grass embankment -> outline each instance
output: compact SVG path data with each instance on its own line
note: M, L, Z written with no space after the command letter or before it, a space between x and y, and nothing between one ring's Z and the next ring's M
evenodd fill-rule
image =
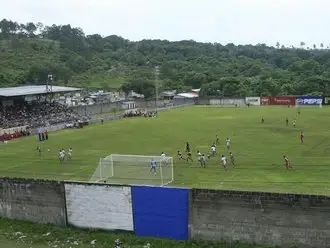
M115 240L118 239L123 243L122 248L266 248L265 246L247 245L237 243L211 242L190 242L167 240L148 238L139 238L130 233L113 233L98 231L91 231L69 228L61 228L48 225L42 225L19 221L0 219L0 248L67 248L71 247L82 248L108 248L115 247Z

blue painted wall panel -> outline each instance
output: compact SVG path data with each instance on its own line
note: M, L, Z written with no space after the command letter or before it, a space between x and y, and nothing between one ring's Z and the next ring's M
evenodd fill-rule
M150 237L169 238L179 240L188 240L188 221L189 209L189 189L156 187L138 186L132 186L131 190L132 194L133 219L134 225L134 233L139 236Z

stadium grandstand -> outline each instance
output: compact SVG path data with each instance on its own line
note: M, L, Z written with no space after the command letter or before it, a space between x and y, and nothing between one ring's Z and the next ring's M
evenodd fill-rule
M75 115L69 107L61 104L56 101L56 97L60 94L71 93L80 91L82 89L78 88L48 85L36 85L32 86L24 86L5 88L0 88L0 136L4 139L16 138L16 136L29 135L29 130L41 127L45 127L61 123L76 121L81 117ZM10 135L10 137L4 138L5 135Z

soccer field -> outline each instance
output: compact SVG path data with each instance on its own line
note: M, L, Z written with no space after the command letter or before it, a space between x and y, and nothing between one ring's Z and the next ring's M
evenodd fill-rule
M303 107L299 116L296 108L280 107L221 108L209 106L194 106L162 112L157 119L139 117L91 125L83 129L69 129L51 133L48 141L41 143L42 150L42 159L35 150L40 143L35 136L28 138L8 142L0 145L0 176L76 180L89 180L96 168L100 158L113 154L126 154L158 156L162 151L174 157L174 181L172 185L188 187L288 192L321 194L330 195L330 189L329 177L330 173L330 108ZM229 155L225 148L225 137L231 137L231 150L236 158L236 169L230 165L226 172L220 164L220 160L214 157L207 161L207 167L201 169L197 161L196 150L207 153L215 139L217 133L220 138L220 144L217 148L218 154ZM183 161L178 161L175 154L179 148L183 153L187 140L190 144L192 149L194 162L189 164ZM139 183L152 184L147 180L153 181L152 177L136 179L134 174L127 173L127 179L121 170L122 183ZM67 149L73 147L73 159L60 164L57 157L59 148ZM287 171L284 166L282 157L285 153L293 165L293 170ZM300 130L305 132L305 144L300 144ZM149 170L148 164L133 171ZM291 122L295 117L297 121L296 129L292 126ZM284 123L287 116L290 121L288 126ZM264 117L265 123L261 124L261 117Z

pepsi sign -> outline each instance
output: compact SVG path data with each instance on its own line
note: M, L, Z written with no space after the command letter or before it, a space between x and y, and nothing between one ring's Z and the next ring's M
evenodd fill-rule
M323 97L297 97L296 100L296 105L318 105L322 104L323 100Z

